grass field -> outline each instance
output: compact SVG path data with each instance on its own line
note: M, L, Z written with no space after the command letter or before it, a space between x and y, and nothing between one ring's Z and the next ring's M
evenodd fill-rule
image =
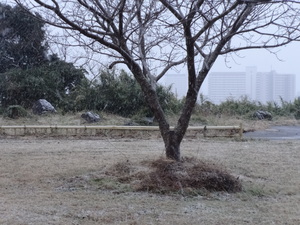
M2 136L0 143L0 224L14 225L35 224L221 224L300 224L300 163L300 141L256 141L252 140L236 141L229 139L185 139L182 144L182 156L191 156L222 165L227 168L229 172L240 179L243 185L243 192L231 194L224 192L209 193L204 191L198 195L188 196L177 193L167 195L155 194L148 192L135 192L130 187L112 182L94 179L97 175L105 173L110 167L117 163L126 162L139 165L142 160L154 160L164 155L162 139L137 140L133 139L103 139L99 140L30 138L7 139Z

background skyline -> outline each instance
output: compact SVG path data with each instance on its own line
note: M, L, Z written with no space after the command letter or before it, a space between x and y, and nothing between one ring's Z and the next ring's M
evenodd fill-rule
M244 72L212 72L209 77L208 88L208 92L207 99L215 104L219 104L227 100L228 98L237 100L242 97L247 96L248 100L259 102L263 104L267 104L269 102L275 102L281 106L282 100L288 102L293 102L296 97L295 94L295 75L291 74L282 74L278 73L274 70L270 72L263 72L257 71L256 67L247 67ZM222 78L226 77L226 79Z
M286 74L295 74L296 78L296 96L300 96L300 42L295 42L283 47L275 49L277 53L277 56L271 53L264 49L249 50L240 52L239 55L242 57L234 57L235 61L231 59L227 67L222 56L220 57L213 66L210 72L244 72L246 67L256 67L258 72L269 72L273 70L279 73ZM205 86L201 91L206 91L207 84ZM208 83L208 79L207 78L204 83Z
M232 59L230 56L225 64L225 58L220 56L216 62L211 69L200 90L204 95L208 95L208 85L209 77L210 73L217 72L245 72L247 67L256 67L257 72L266 73L274 71L280 74L294 74L296 79L295 96L296 97L300 96L300 63L298 49L300 49L300 43L295 42L283 47L272 50L276 50L276 54L270 52L264 49L260 49L248 50L239 52L239 56L236 56ZM183 69L178 72L170 71L168 75L175 74L186 74L186 71ZM180 78L181 82L187 85L187 79ZM161 84L165 82L162 78Z

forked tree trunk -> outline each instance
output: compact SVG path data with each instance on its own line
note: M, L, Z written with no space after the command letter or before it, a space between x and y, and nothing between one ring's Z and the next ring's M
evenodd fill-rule
M189 85L187 94L185 102L180 116L176 126L172 131L168 122L166 118L165 113L162 108L157 94L156 87L152 82L151 77L147 76L147 72L146 75L143 70L132 58L128 58L127 65L131 65L128 68L130 69L139 84L140 85L147 103L154 115L159 125L160 132L163 138L165 146L166 157L173 160L180 161L180 145L183 138L187 130L190 118L197 99L197 97L199 90L204 78L208 71L209 70L205 71L206 74L202 74L203 79L200 79L199 84L197 84L196 76L194 68L194 56L193 45L190 45L192 49L190 55L193 56L188 58L188 64L191 65L189 71L188 70L189 78Z
M169 131L167 135L168 135L167 140L165 143L166 157L170 159L177 160L175 161L180 161L180 143L181 143L176 136L174 131Z

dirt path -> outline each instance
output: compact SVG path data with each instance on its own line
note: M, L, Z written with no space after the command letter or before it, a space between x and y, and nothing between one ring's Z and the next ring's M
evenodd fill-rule
M157 139L144 140L124 139L107 140L23 139L0 139L0 223L9 225L42 224L296 224L300 224L300 179L299 175L300 167L300 141L238 141L214 139L184 140L182 147L182 154L186 156L194 156L225 165L229 170L243 181L244 189L243 193L233 194L220 193L210 194L204 192L202 196L184 197L179 195L167 196L148 193L123 192L86 187L83 181L89 178L89 174L101 171L118 162L129 160L133 162L149 159L155 159L163 155L163 143ZM74 185L78 181L80 185Z

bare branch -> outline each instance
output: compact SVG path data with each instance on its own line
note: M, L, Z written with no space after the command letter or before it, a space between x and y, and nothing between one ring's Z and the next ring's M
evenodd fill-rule
M76 0L71 1L61 0L14 0L19 4L32 11L38 10L48 24L67 30L67 43L76 46L86 46L85 50L106 56L111 68L120 63L125 64L132 73L141 87L147 101L159 124L169 157L173 149L177 150L187 128L200 88L217 58L221 55L231 56L239 51L249 49L271 49L285 45L295 41L300 41L300 2L291 0L210 0L159 0L155 1L139 0L134 1L124 0L117 1L107 0ZM188 89L182 111L175 128L172 132L161 107L157 93L155 83L169 71L179 66L184 66L188 75ZM175 160L179 160L178 152L173 154Z

